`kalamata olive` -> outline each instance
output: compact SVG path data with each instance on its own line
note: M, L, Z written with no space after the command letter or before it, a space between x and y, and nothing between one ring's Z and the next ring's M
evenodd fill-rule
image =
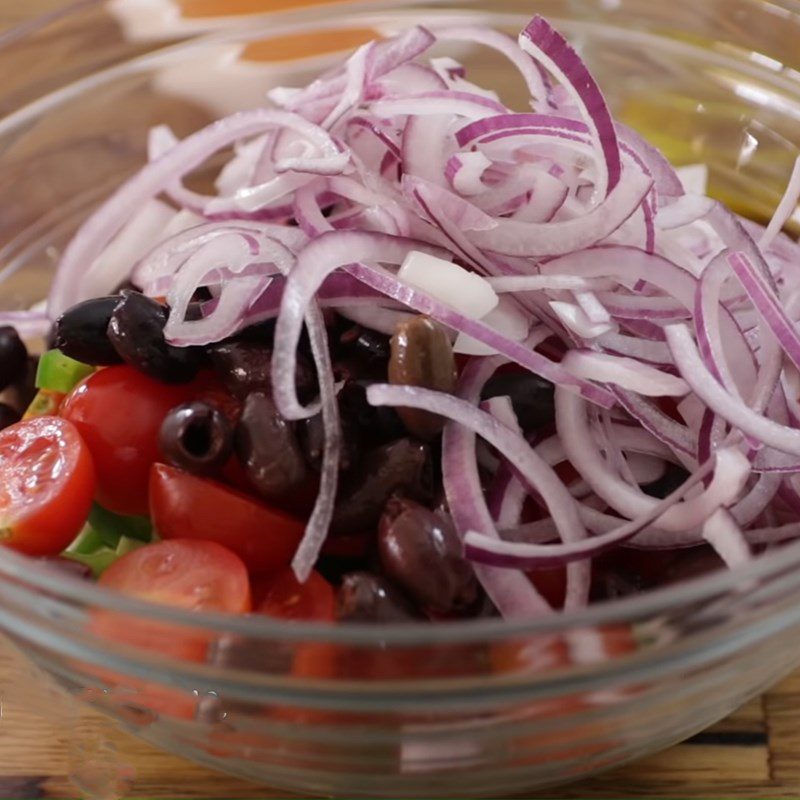
M28 358L27 348L20 338L16 330L10 326L1 326L0 331L0 391L5 389L24 377Z
M377 623L406 622L416 620L418 616L409 602L396 587L383 577L369 572L354 572L344 576L337 594L337 617L340 621Z
M262 392L251 392L245 400L235 435L235 447L237 455L253 487L266 499L278 499L302 485L306 476L306 468L304 458L292 427L278 412L271 398Z
M391 340L391 353L388 369L389 381L394 384L416 386L447 393L454 392L457 378L457 371L451 343L444 328L426 316L417 316L398 326ZM409 432L421 439L432 439L440 433L444 424L443 417L422 409L399 408L398 412Z
M19 412L6 403L0 403L0 430L4 429L14 424L20 420L21 416Z
M226 388L235 396L243 400L249 393L256 391L271 393L271 374L272 348L260 342L240 339L235 341L223 342L212 346L207 350L213 366ZM298 395L301 403L308 403L318 395L318 383L314 367L302 354L298 353L295 377Z
M342 445L340 461L340 470L347 472L358 466L362 452L372 447L394 441L405 436L406 430L394 409L386 407L374 407L366 400L366 385L360 382L348 382L341 389L337 397L342 435ZM304 421L300 429L300 435L302 446L309 464L318 472L322 459L324 440L324 428L319 414Z
M201 353L197 348L189 347L184 348L171 346L165 341L164 330L168 315L168 308L136 292L125 291L113 311L108 328L108 335L114 347L125 362L147 375L164 383L186 383L196 375L201 363Z
M486 384L482 393L482 399L500 396L509 396L521 428L528 434L555 422L554 387L547 381L529 372L495 374Z
M431 491L426 479L430 452L427 445L407 439L402 439L393 443L373 449L364 456L358 469L339 495L331 526L334 533L356 532L375 527L388 500L395 492L422 499Z
M200 401L194 401L174 407L163 420L159 436L159 444L164 457L170 464L197 474L208 474L223 466L233 452L233 430L226 416L216 407Z
M121 363L122 359L109 338L108 330L113 311L121 300L121 295L115 295L90 299L74 305L62 314L55 322L52 345L66 355L84 363L99 366L105 366Z
M390 338L383 334L362 326L350 324L339 336L334 367L340 379L368 379L382 382L386 382L388 375L388 363L390 355Z
M26 366L21 377L10 386L4 395L4 400L21 415L25 412L37 394L36 381L39 360L37 356L29 356L27 360Z
M466 613L474 607L479 596L479 588L473 567L464 557L462 544L450 519L440 516L416 502L397 497L389 499L379 524L378 547L381 564L386 575L409 595L419 607L438 615Z

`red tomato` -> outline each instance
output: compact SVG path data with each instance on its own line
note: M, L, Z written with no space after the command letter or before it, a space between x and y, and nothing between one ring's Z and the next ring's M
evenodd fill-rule
M264 581L265 590L257 609L259 613L287 620L333 621L335 617L335 595L332 586L317 572L313 570L306 583L300 584L290 568Z
M252 498L214 481L201 478L163 464L156 464L152 470L150 486L150 508L155 528L163 539L187 539L213 541L224 545L241 557L252 574L273 573L288 566L304 532L304 523L280 511L272 509Z
M158 433L163 420L170 409L190 398L188 386L169 386L155 381L128 366L116 366L97 371L68 395L61 409L61 415L75 424L85 441L93 457L98 475L97 499L100 504L116 513L144 515L148 513L147 497L150 466L159 459Z
M128 595L161 604L193 611L210 611L228 613L247 613L251 608L249 579L244 565L236 555L217 543L186 540L175 540L146 545L120 558L100 576L99 584ZM153 651L177 660L200 662L206 658L210 635L171 624L152 621L113 611L100 610L93 613L92 630L102 638ZM193 719L197 698L177 689L127 676L122 679L115 673L99 670L97 674L111 684L119 683L130 692L129 703L171 717Z
M248 575L242 562L233 552L214 542L176 539L143 546L120 558L101 574L99 583L127 595L171 606L196 611L214 611L226 613L245 613L250 610L250 589Z
M196 611L215 611L229 613L247 613L251 607L250 585L246 569L237 556L217 543L186 540L174 540L144 546L122 557L101 574L99 584L130 596L160 604ZM146 621L113 611L100 611L95 614L93 630L105 638L160 652L181 660L199 661L204 659L209 636L165 623Z
M95 488L95 475L91 456L74 425L58 417L44 416L23 421L0 431L0 542L18 551L38 556L59 554L74 539L86 521L91 506Z

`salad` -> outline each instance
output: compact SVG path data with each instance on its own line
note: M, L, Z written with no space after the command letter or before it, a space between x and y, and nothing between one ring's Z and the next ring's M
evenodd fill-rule
M441 621L482 616L534 618L675 582L726 565L733 568L800 535L800 246L781 231L800 199L800 161L768 226L740 218L706 195L704 167L676 168L631 129L613 119L596 82L572 46L542 17L534 17L516 40L484 27L417 28L364 46L306 87L273 89L264 107L232 114L181 140L163 125L150 131L149 161L86 220L62 255L45 310L0 313L0 512L3 544L126 594L185 608L331 621ZM528 89L530 108L512 111L493 89L473 84L460 62L438 53L451 41L488 47L504 55ZM191 188L190 177L224 156L212 195ZM33 358L24 343L46 334L49 348Z

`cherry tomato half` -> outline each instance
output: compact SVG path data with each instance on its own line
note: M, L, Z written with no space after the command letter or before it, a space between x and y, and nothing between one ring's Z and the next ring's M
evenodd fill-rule
M335 593L330 583L314 570L306 582L301 584L296 578L292 570L288 569L264 580L263 593L257 607L258 613L287 620L330 621L335 620Z
M154 602L195 611L215 611L227 613L246 613L251 607L249 579L245 568L240 559L229 550L214 542L177 539L151 544L133 551L122 557L104 571L99 580L100 584L125 594Z
M217 543L186 540L174 540L144 546L122 557L104 572L98 581L101 585L130 596L193 611L212 611L226 613L247 613L251 607L249 579L245 567L236 555ZM95 634L105 639L152 651L179 661L204 661L211 639L210 634L172 624L153 621L110 610L100 609L93 612L91 628ZM117 686L118 702L128 691L130 704L162 715L184 719L193 719L198 698L155 682L125 676L100 668L95 673L107 683Z
M99 503L115 513L143 515L148 513L147 498L150 466L159 459L158 433L164 418L170 409L188 399L186 386L170 386L158 383L129 366L116 366L97 371L68 395L62 406L61 415L75 424L93 455L98 477L97 498Z
M252 498L214 481L197 477L164 464L156 464L151 472L150 493L150 509L155 528L163 539L181 538L217 542L229 548L239 556L254 575L273 573L288 566L304 532L304 523L280 511L272 509Z
M0 431L0 542L18 551L38 556L59 554L74 539L86 521L91 505L95 487L95 475L91 457L75 426L59 417L43 416L22 421Z
M335 590L322 575L313 570L305 583L300 583L290 568L263 580L263 596L257 607L258 613L286 620L299 621L334 622L336 613ZM337 670L337 649L332 643L298 642L293 645L292 674L298 677L313 678L323 678L335 675ZM310 722L316 719L308 710L284 710L283 718L299 723L303 721Z

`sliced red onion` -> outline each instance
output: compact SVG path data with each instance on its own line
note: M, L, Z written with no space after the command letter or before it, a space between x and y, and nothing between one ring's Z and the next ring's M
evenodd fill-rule
M508 339L495 331L483 322L467 318L429 296L402 283L387 271L358 263L347 266L348 272L381 293L421 313L425 313L454 330L464 333L488 346L498 353L556 384L568 386L597 404L609 407L613 404L607 391L570 375L556 363L519 343Z
M110 243L81 276L77 287L71 287L76 293L76 297L80 299L108 294L127 278L136 262L149 251L152 247L163 235L166 228L175 216L175 211L163 202L156 200L151 200L144 204L139 212L133 215Z
M462 537L471 529L478 529L493 537L498 537L494 522L484 500L476 455L476 434L463 426L448 422L444 430L442 446L442 461L443 483L450 511L456 528ZM551 613L550 605L539 594L529 579L522 573L511 574L482 565L476 565L476 575L490 598L505 618L524 618ZM463 370L456 392L463 401L473 406L478 403L483 386L491 376L505 361L500 357L486 359L474 359Z
M761 442L782 452L800 457L800 430L780 424L752 410L740 400L727 393L703 364L689 330L685 324L676 323L666 327L667 340L680 374L698 396L715 412L745 433Z
M553 74L569 92L571 98L579 108L590 131L592 138L601 154L605 167L598 177L597 191L601 197L612 191L621 179L621 163L619 145L613 121L602 94L593 77L572 46L542 16L535 16L519 36L519 43L521 48Z
M440 91L436 92L425 92L398 98L384 99L373 102L370 106L371 113L380 118L388 118L406 115L412 116L453 115L474 119L479 119L496 114L505 114L509 110L500 103L489 98L464 92Z
M129 276L150 296L166 296L171 309L166 335L174 345L216 342L262 320L277 317L273 382L277 408L290 420L322 411L326 440L320 495L293 565L301 580L309 575L326 536L335 499L341 434L321 307L388 334L411 313L426 313L454 332L455 350L466 356L457 399L402 387L371 387L374 402L427 408L447 417L443 451L445 488L453 514L484 587L504 616L520 618L551 612L524 573L490 566L525 568L568 564L567 609L587 602L591 556L615 545L668 549L710 542L731 567L750 558L749 546L800 536L796 525L778 526L800 508L794 476L800 473L800 341L796 320L800 314L800 246L780 232L800 197L800 159L768 228L741 219L705 196L706 167L674 168L636 133L612 120L601 94L576 52L538 16L515 43L502 34L466 26L443 30L439 39L492 47L510 60L527 83L534 113L512 114L493 91L468 82L463 66L448 57L413 63L437 38L422 28L359 48L349 59L304 89L272 92L285 111L257 110L231 116L181 141L165 126L150 131L150 163L92 215L66 250L50 299L53 314L82 297L107 291ZM524 441L508 398L496 398L477 409L484 381L508 360L556 384L558 434L534 446ZM294 387L296 348L304 325L309 331L321 386L320 400L303 408ZM183 185L188 175L230 144L235 151L215 182L216 194L204 196ZM685 486L661 503L641 491L673 462L693 473ZM532 526L518 525L528 497L553 516ZM23 329L42 333L48 321L35 310L9 320ZM201 286L212 290L199 319L186 320L189 302ZM565 484L552 469L563 462L580 476ZM682 397L667 414L647 397ZM478 464L495 473L485 500ZM179 212L155 199L161 193Z
M243 137L255 135L275 127L297 125L304 131L310 124L297 115L264 109L257 109L232 115L189 136L173 147L167 154L143 167L135 176L125 183L97 210L85 222L68 245L63 255L51 289L48 310L52 318L80 299L80 278L87 265L93 263L130 217L131 209L139 208L178 179L200 165L212 154Z
M778 234L794 212L795 212L800 201L800 156L795 161L791 175L784 194L769 224L758 241L758 245L762 252L766 252L772 244Z
M726 509L721 509L710 516L703 526L703 536L712 546L730 568L734 568L748 562L753 558L747 541L742 531L731 514Z
M484 278L449 261L416 251L411 251L405 258L397 274L398 279L419 289L432 297L446 302L460 313L473 319L481 319L498 306L499 298L491 286ZM453 291L456 286L458 291Z
M608 311L599 300L597 296L591 291L574 291L573 296L578 305L582 310L590 322L597 324L607 324L612 322L611 317Z
M438 41L461 41L486 46L503 54L517 69L525 81L532 103L542 105L549 101L552 90L549 77L541 66L521 52L515 41L510 37L500 32L476 26L434 28L434 33Z
M800 335L797 331L797 324L788 317L779 299L774 293L761 272L757 270L744 253L737 252L728 256L728 262L753 303L789 358L795 365L800 367Z
M591 486L594 492L618 512L630 518L646 515L656 502L639 489L620 480L610 471L599 449L593 445L583 401L570 393L556 388L556 411L557 429L570 463ZM719 500L720 495L709 495L703 494L672 507L659 517L659 527L669 531L685 530L702 524L715 509L714 503L728 505L736 499L750 473L750 465L745 457L739 453L742 468L738 479L728 484L729 493Z
M323 457L319 480L319 488L313 511L306 525L305 532L292 561L292 567L296 576L301 583L307 580L318 558L320 550L327 536L334 510L337 491L341 444L341 431L331 362L324 319L316 306L312 304L306 310L305 318L318 378L324 433Z
M557 476L535 452L522 437L464 399L414 387L396 386L374 384L367 389L367 399L371 404L432 409L477 434L494 446L509 460L546 502L559 532L568 543L579 543L586 534L578 516L575 501ZM480 495L480 482L476 493L474 482L472 486L466 486L465 491L456 493L456 501L473 498L473 514L483 518L487 530L494 532L494 525ZM576 580L572 594L568 589L570 606L584 601L589 587L586 572L580 572L581 580ZM464 513L459 503L448 498L452 512L457 515ZM446 437L443 447L453 446L453 440ZM446 457L443 463L452 465L455 459ZM500 541L490 534L483 534L491 541Z
M468 197L484 191L486 187L482 180L483 174L493 163L480 151L461 153L453 156L448 160L445 170L445 176L453 189L463 196Z
M557 566L597 555L631 539L638 533L666 514L692 489L703 481L713 468L714 476L710 484L697 499L703 498L703 504L710 509L709 515L725 503L721 498L728 496L730 483L738 481L743 470L742 455L735 450L724 449L715 453L715 460L707 462L688 478L684 484L666 498L653 504L648 512L601 535L592 537L576 543L544 545L494 540L475 532L469 533L465 540L467 556L478 562L518 569L528 569Z
M690 391L689 386L682 380L633 359L615 356L584 350L571 350L562 361L562 365L570 372L578 377L605 383L612 383L623 389L647 396L657 397L664 396L683 396Z
M689 225L706 216L714 206L714 200L703 195L687 194L677 199L669 205L659 210L655 218L656 226L662 230L669 230Z
M511 341L522 342L528 336L531 326L531 316L514 298L507 296L500 299L498 306L480 319L482 323L500 335ZM454 352L459 354L474 355L496 355L495 349L477 340L462 332L458 334L453 345Z
M580 306L562 301L550 301L550 306L563 325L581 339L587 340L594 339L617 329L612 320L605 322L593 322Z
M537 257L567 254L589 247L608 237L624 223L639 207L652 185L652 180L640 174L632 173L623 175L605 201L580 218L566 221L546 223L527 223L514 220L499 219L491 230L471 230L466 232L467 237L477 246L498 253L520 256Z
M23 339L31 339L45 336L51 327L51 322L47 314L41 311L31 310L23 311L0 311L0 326L9 326L14 328Z

